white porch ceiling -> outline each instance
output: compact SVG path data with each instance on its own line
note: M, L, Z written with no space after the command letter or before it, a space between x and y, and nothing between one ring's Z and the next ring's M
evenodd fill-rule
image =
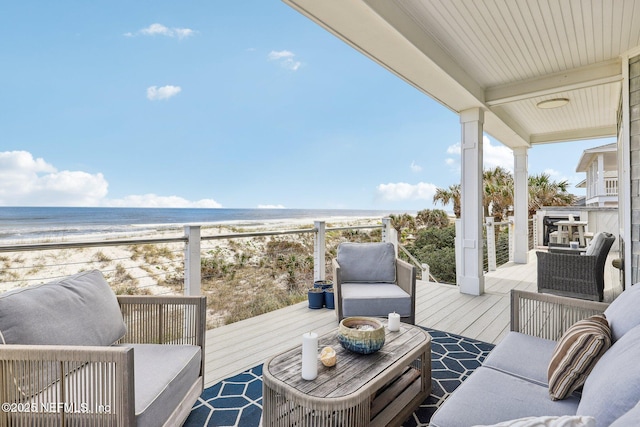
M622 55L640 46L640 0L321 0L283 0L358 50L455 112L477 107L485 108L485 131L511 148L541 143L610 136L616 135L616 116L622 88ZM559 97L569 98L570 104L557 109L543 110L536 107L539 101Z

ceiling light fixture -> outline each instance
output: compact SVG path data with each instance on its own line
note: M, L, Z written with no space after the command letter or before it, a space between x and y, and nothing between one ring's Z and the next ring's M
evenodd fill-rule
M570 100L567 98L555 98L553 99L545 100L538 103L537 107L541 109L549 109L558 108L564 106L568 104Z

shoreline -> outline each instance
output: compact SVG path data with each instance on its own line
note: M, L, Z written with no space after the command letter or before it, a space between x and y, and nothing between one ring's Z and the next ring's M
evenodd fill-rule
M204 230L215 230L226 229L225 233L218 232L214 234L233 234L238 232L233 229L247 228L251 231L274 231L295 229L308 224L312 227L315 221L325 221L329 227L335 224L339 226L360 225L368 225L376 222L381 223L383 216L330 216L318 218L286 218L251 220L226 220L206 222L134 224L120 226L123 230L97 232L77 233L61 231L52 231L50 235L43 231L38 236L17 238L0 238L0 247L8 247L16 245L36 245L40 243L85 242L96 242L136 237L178 237L183 235L184 226L200 226L204 236Z

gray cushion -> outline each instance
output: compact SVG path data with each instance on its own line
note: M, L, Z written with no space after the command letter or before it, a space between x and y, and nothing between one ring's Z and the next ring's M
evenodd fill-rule
M610 427L636 427L640 426L640 404L636 404L636 406L619 418L613 423L612 423Z
M100 272L93 270L67 277L59 281L14 290L0 295L0 343L10 344L61 345L111 345L125 335L126 329L116 297Z
M612 331L612 338L614 342L620 339L627 332L640 324L640 285L636 285L629 287L614 300L604 312L606 316Z
M553 401L548 397L548 388L535 384L496 370L482 366L474 371L445 401L436 412L431 420L430 427L457 427L487 424L493 424L504 421L533 416L548 416L575 415L579 401L576 396L571 396L565 400Z
M396 262L395 249L392 243L341 243L338 248L337 256L337 260L340 267L341 282L380 283L395 283L396 279Z
M158 426L163 424L187 393L199 376L201 364L200 346L179 345L135 344L126 346L134 348L135 396L135 412L138 426Z
M613 345L600 359L591 372L585 383L580 404L577 411L578 415L589 415L596 418L597 426L607 426L631 409L640 401L640 365L638 361L640 357L640 325L628 332Z
M483 364L484 366L504 372L535 383L544 387L548 387L548 379L547 370L551 356L557 343L556 341L544 339L516 332L509 332L501 342L490 353ZM526 359L526 363L522 362Z
M588 246L584 254L588 256L593 255L598 255L602 250L608 233L601 232L596 233L591 242Z
M379 283L370 284L362 283L343 283L341 287L341 293L343 304L343 316L386 316L392 312L398 313L403 317L407 317L411 315L412 307L410 295L395 284Z

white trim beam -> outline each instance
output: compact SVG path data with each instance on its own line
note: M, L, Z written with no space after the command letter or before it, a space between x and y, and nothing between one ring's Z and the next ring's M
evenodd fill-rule
M539 134L534 134L530 136L530 144L537 144L552 143L566 141L570 141L611 137L615 137L617 134L617 127L615 126L609 126L594 128L585 128Z
M622 81L622 69L620 60L617 59L593 65L566 71L524 81L487 88L485 92L485 101L488 106L495 106L552 94Z

